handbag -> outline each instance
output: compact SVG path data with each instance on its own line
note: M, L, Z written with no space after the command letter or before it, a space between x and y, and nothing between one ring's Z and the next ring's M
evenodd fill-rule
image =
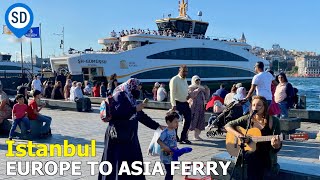
M157 141L159 138L161 134L162 131L159 127L154 133L154 135L149 145L148 150L148 155L155 156L159 156L161 152L161 148L159 144L158 145Z

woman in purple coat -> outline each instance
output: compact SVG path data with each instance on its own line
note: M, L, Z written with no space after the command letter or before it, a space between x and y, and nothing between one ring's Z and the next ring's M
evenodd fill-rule
M127 161L129 168L134 161L143 161L143 158L138 137L138 122L139 122L150 128L156 130L159 126L162 130L163 127L153 120L142 111L144 104L137 105L136 100L139 97L140 93L138 89L139 80L132 78L126 82L120 85L114 90L113 95L113 102L111 109L112 118L109 123L105 135L105 146L102 161L109 161L112 165L112 172L109 176L105 176L100 173L98 179L101 180L128 180L126 179L135 180L145 180L145 175L134 176L122 175L118 175L119 169L123 161ZM108 166L106 164L103 171L108 172Z

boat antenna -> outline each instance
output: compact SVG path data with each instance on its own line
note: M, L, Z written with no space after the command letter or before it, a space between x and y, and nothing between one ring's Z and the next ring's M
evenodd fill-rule
M188 0L186 0L186 2L183 0L180 2L179 0L179 16L182 17L187 17L188 4Z

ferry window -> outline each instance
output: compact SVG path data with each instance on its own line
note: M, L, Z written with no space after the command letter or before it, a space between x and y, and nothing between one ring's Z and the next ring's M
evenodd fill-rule
M11 66L1 65L0 68L0 70L21 70L21 67L17 66Z
M187 78L191 79L194 74L198 75L202 78L212 78L231 77L229 78L236 77L250 77L255 76L253 72L240 69L225 67L212 67L202 66L199 66L195 67L188 67L188 71L189 71ZM168 68L153 70L145 72L140 73L132 76L132 78L145 79L169 79L176 75L178 71L179 67L171 67L173 68Z
M176 49L155 54L148 56L147 55L147 59L170 59L189 60L198 60L219 61L247 61L249 60L245 58L235 54L222 50L206 48L183 48L179 49Z
M84 74L89 74L89 69L87 68L82 68L83 75Z

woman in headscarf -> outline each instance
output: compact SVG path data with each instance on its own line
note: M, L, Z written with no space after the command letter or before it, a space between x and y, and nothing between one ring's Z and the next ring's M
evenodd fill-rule
M12 110L10 106L9 105L9 99L7 95L3 90L3 86L0 80L0 124L2 124L2 122L6 119L11 118L11 112Z
M150 128L155 130L160 127L162 129L163 127L153 120L142 111L144 104L137 104L136 100L139 96L140 93L138 89L139 80L132 78L115 88L112 96L114 101L111 104L111 115L112 117L108 124L107 129L105 135L105 144L103 156L101 161L109 161L112 165L112 170L111 174L107 176L100 174L98 180L116 180L114 179L123 180L129 179L132 180L145 180L145 175L129 176L125 173L122 175L118 175L119 169L122 163L126 161L130 168L133 161L138 161L142 162L143 158L137 132L138 130L138 121ZM107 172L108 168L104 165L104 171ZM131 167L129 171L132 171ZM144 166L139 166L142 168Z
M196 75L192 77L191 84L188 89L190 99L188 100L190 108L191 108L191 124L189 130L192 131L194 130L194 140L202 140L199 136L202 130L205 130L205 104L209 98L210 92L209 88L206 86L202 86L201 84L200 77Z
M245 88L243 87L239 87L236 92L236 95L234 95L233 100L236 101L240 101L246 98L247 93ZM248 101L242 105L243 115L247 114L249 111L250 106L250 102Z

